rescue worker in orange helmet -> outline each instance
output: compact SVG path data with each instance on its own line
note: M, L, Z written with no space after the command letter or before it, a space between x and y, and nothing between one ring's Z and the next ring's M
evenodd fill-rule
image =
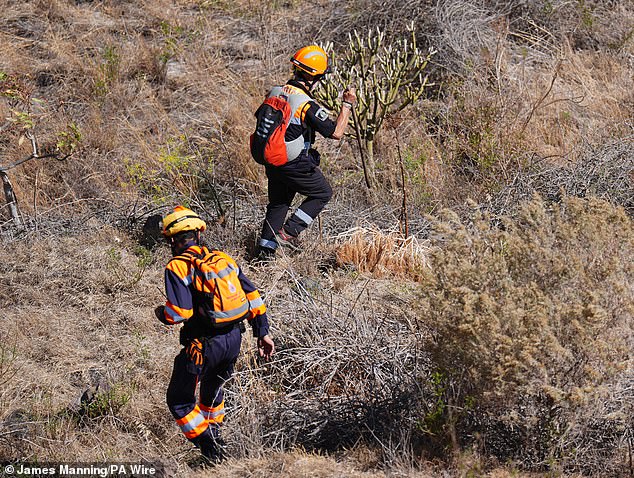
M180 333L180 342L183 348L175 359L173 371L167 392L167 404L183 433L210 461L219 461L224 456L220 439L220 427L225 415L222 385L231 377L240 348L245 319L249 322L257 341L260 356L269 360L276 349L270 335L265 305L257 289L241 270L232 258L219 251L211 251L201 242L201 234L206 228L206 223L192 210L178 206L163 219L162 235L169 241L173 256L165 268L166 303L155 310L157 317L165 325L183 324ZM205 280L197 263L192 258L207 256L225 269L203 274L216 276L212 281L217 287L222 277L233 276L235 284L228 284L236 292L244 293L242 301L244 305L233 320L226 326L213 325L211 318L215 311L209 309L210 294L204 294L199 289ZM198 382L200 386L198 402L195 395ZM231 316L224 312L216 315Z
M324 137L338 140L343 138L356 97L354 88L347 89L342 93L343 104L335 121L331 119L328 112L316 102L311 93L316 84L330 71L327 54L320 46L312 45L300 48L290 60L293 69L292 76L284 86L275 86L267 96L284 96L291 105L291 118L286 131L285 140L286 144L304 141L298 152L288 157L288 163L280 166L265 165L268 182L268 205L259 243L259 257L272 257L280 244L295 244L297 236L312 223L331 198L332 194L331 186L319 167L320 155L313 147L317 132ZM294 197L298 193L307 197L287 220L286 217Z

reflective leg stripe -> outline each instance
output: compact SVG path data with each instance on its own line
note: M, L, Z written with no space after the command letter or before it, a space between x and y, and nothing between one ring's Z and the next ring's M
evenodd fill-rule
M260 238L259 244L260 246L275 250L278 246L277 242L271 240L261 239Z
M182 418L175 420L187 438L191 439L196 437L203 433L208 427L208 423L206 418L197 405L189 414Z
M314 219L301 209L297 209L294 213L295 217L296 216L307 225L310 225L313 221Z
M201 411L209 423L213 423L218 424L222 423L225 416L224 399L220 404L215 407L207 407L202 404L200 406Z

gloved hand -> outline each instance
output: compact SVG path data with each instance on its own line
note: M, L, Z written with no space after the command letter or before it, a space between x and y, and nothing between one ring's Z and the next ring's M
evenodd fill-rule
M197 339L192 339L189 343L186 348L186 353L188 357L192 363L197 366L202 366L203 362L203 345L201 341Z
M155 315L160 322L166 325L172 325L167 320L165 316L165 307L166 306L162 305L154 309L154 311Z

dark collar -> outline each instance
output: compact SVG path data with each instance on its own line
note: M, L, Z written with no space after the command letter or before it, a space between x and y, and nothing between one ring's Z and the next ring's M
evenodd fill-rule
M196 247L201 248L202 246L198 244L197 244L195 240L190 240L185 243L182 247L177 250L172 249L173 256L177 256L181 255L188 250L193 247ZM195 249L194 249L194 252L198 253L201 252Z
M286 84L289 85L299 88L306 93L309 97L313 98L313 96L308 88L301 82L295 79L289 79Z

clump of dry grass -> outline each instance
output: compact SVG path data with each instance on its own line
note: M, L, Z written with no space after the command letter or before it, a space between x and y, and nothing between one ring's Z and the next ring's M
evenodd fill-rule
M341 266L353 266L358 272L369 272L375 277L385 277L404 276L415 279L421 275L424 269L428 264L427 257L429 248L425 242L414 236L404 238L402 233L395 231L382 231L375 226L368 227L356 227L337 235L336 257L337 263Z

